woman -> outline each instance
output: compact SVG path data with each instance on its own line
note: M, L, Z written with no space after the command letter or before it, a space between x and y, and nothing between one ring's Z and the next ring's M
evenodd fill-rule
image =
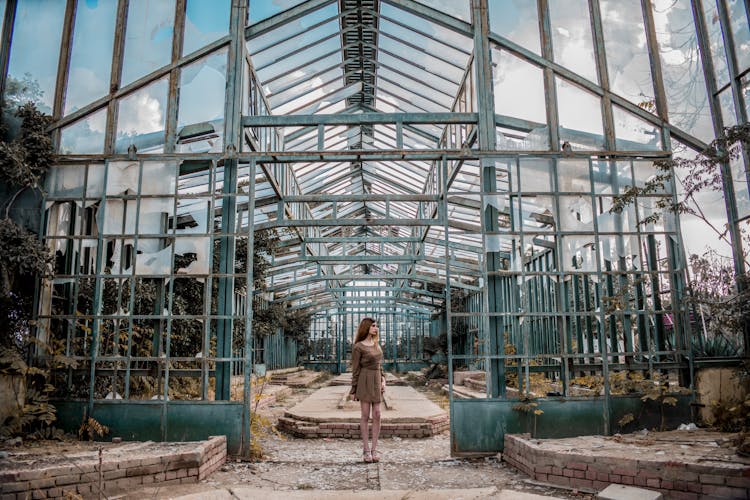
M379 462L380 457L377 450L377 445L380 428L380 405L385 388L385 377L382 370L383 353L378 341L379 328L376 320L368 317L361 320L356 334L355 341L352 351L352 387L350 393L355 401L360 401L361 407L360 432L363 443L363 461L368 462ZM368 448L368 421L372 411L372 448Z

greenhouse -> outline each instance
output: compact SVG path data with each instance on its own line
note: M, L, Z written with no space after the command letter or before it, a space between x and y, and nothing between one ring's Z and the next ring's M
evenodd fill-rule
M20 126L14 110L30 100L45 115L55 157L39 188L20 193L3 177L3 211L38 234L51 256L51 271L34 284L14 282L33 290L33 318L19 334L34 337L38 364L52 353L68 361L50 374L58 421L76 426L86 414L133 438L180 441L227 433L230 450L245 450L250 436L251 378L270 370L299 366L340 374L347 371L357 324L366 316L378 319L386 369L396 374L444 364L449 387L451 451L457 454L501 450L503 433L524 430L528 416L517 409L533 393L546 415L537 432L552 436L616 432L624 414L641 412L641 395L620 390L633 378L682 390L668 414L690 416L695 374L703 366L735 365L750 347L747 323L730 336L734 354L707 352L720 319L689 301L697 274L691 257L715 242L732 277L731 292L744 301L749 219L750 5L747 0L117 0L2 0L2 106L11 131ZM710 186L693 193L697 181L677 166L720 150ZM484 390L479 398L454 395L454 373L480 372ZM688 191L693 210L675 210Z

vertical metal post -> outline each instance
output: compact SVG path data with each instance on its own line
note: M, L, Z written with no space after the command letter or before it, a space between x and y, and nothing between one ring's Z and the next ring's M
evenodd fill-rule
M642 10L646 28L646 34L655 94L655 99L657 114L666 124L668 120L668 110L665 86L664 82L651 0L641 0ZM682 239L682 234L680 216L674 215L674 231L679 238L679 242L673 238L667 238L668 251L674 264L672 274L675 285L671 287L672 303L676 306L681 303L682 299L686 294L689 279L685 249ZM674 316L674 330L679 335L683 335L688 345L691 346L692 330L687 307L680 306L680 310L676 310ZM676 182L672 171L672 178L665 184L665 188L671 195L673 203L677 202ZM671 140L669 128L665 125L661 127L664 150L671 150ZM693 369L693 360L692 349L688 346L689 352L688 359L690 374ZM645 332L648 328L639 326L639 330ZM639 335L643 342L647 341L644 335ZM689 380L692 385L693 376L689 375ZM639 285L639 289L643 292L643 286ZM642 344L642 350L648 350L647 345L644 349ZM686 385L681 380L680 385Z
M220 246L218 287L217 356L221 358L232 357L232 343L234 304L233 296L234 292L234 272L236 233L236 202L238 162L237 155L241 139L242 86L244 56L244 25L246 17L247 2L240 0L232 0L230 19L230 33L231 41L229 47L225 109L225 128L224 133L225 147L224 176ZM231 362L226 361L216 363L216 400L228 400L230 396Z
M605 91L602 98L601 107L603 120L604 140L604 146L605 150L611 151L616 149L616 140L612 106L610 98L610 86L605 51L602 23L598 0L589 0L591 21L593 29L593 40L599 80L602 87ZM603 350L602 355L604 385L605 393L603 414L604 424L604 433L609 435L611 423L611 401L608 364L609 360ZM612 320L611 322L612 334L610 339L612 350L618 351L616 329ZM613 182L617 182L617 165L613 160L611 174ZM608 293L612 293L612 277L609 273L606 278ZM622 236L618 234L616 248L619 249L622 244ZM616 225L620 226L622 222L620 215L615 213ZM611 271L611 264L608 260L605 265L607 271ZM602 336L602 344L606 350L606 341ZM624 266L624 259L620 259L620 266Z
M129 0L119 0L117 12L113 45L113 55L110 80L109 94L112 96L119 90L122 72L126 29L129 6ZM105 155L110 155L114 153L115 149L117 117L118 111L118 101L115 99L111 99L108 104L107 122L105 135L104 148Z
M90 356L89 392L87 416L92 417L94 408L94 395L96 384L96 360L98 352L98 348L100 332L100 315L102 304L102 292L103 286L101 274L103 261L105 257L103 248L104 244L103 232L99 231L97 238L97 248L96 255L94 296L92 302L92 336ZM97 214L99 220L97 221L98 227L103 228L105 223L106 211L106 190L102 191L101 207ZM107 185L109 170L109 165L105 162L105 170L103 178L103 185Z
M254 230L255 184L255 174L256 166L255 161L251 160L250 164L248 209L247 258L248 263L246 272L247 294L247 305L245 315L244 354L244 367L242 437L241 451L243 456L249 456L251 437L250 431L251 417L250 413L252 397L251 390L251 376L253 369L253 335L252 331L253 311L253 289L252 284L254 280L253 268L254 242Z
M478 121L478 137L480 149L491 151L496 149L495 111L490 56L488 12L487 11L487 0L472 0L472 15L474 35L474 62L476 73L476 82ZM504 354L504 343L501 323L495 313L501 310L499 301L501 296L499 280L495 273L502 268L498 252L486 252L487 288L488 319L489 329L489 344L490 355L495 356ZM505 397L505 360L495 358L490 361L487 382L491 397ZM495 160L483 158L481 162L481 192L484 194L497 192ZM488 203L486 208L482 207L484 218L482 232L495 232L499 230L497 208Z
M692 0L693 14L698 35L698 41L709 97L709 103L713 120L714 132L717 137L724 132L724 123L722 119L715 74L711 57L710 42L701 0ZM747 272L742 249L742 235L740 231L737 210L737 200L734 193L734 183L729 162L724 161L721 165L721 177L724 188L724 202L726 206L730 241L732 245L732 255L734 262L734 271L736 276L742 276ZM750 348L750 327L746 327L743 336L745 352ZM735 91L735 102L740 91L734 77L734 73L730 73L730 83ZM732 39L725 37L730 30L727 16L722 20L727 22L722 27L725 42ZM729 57L727 62L730 72L735 66L736 59ZM745 161L749 160L745 151L744 155ZM742 283L738 281L737 286L742 287ZM742 107L735 104L735 108Z
M4 102L10 54L14 23L17 6L17 0L7 0L3 21L2 40L0 44L0 104Z
M181 67L176 67L170 71L170 75L165 130L165 144L164 149L165 153L170 153L175 151L177 136L177 127L179 103L179 90L181 71ZM173 43L171 57L171 63L176 63L182 55L186 14L186 0L176 0L175 10L174 33Z
M65 12L60 49L55 90L55 94L53 104L53 119L58 120L63 116L63 112L67 88L70 60L72 48L77 0L68 0ZM53 139L56 149L59 145L61 131L58 127L53 133Z
M718 136L723 133L723 123L720 106L717 95L717 88L706 23L701 0L691 0L701 58L709 97L709 105L713 123L714 133ZM734 261L734 271L737 276L744 275L746 271L743 256L740 232L738 222L737 208L731 172L728 162L723 162L720 167L724 192L724 198L728 221L728 226ZM750 338L746 336L746 342L750 342Z

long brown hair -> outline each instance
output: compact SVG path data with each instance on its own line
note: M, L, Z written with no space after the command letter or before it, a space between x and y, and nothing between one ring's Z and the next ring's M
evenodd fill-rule
M377 320L370 317L364 317L361 321L358 327L357 332L355 338L355 344L364 340L369 336L369 330L372 325L377 323ZM374 338L376 347L381 350L378 339L379 339L379 335Z

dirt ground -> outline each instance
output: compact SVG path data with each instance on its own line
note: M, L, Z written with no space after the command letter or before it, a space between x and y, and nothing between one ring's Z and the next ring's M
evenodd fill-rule
M450 456L449 436L447 432L429 438L409 439L394 437L381 440L378 446L382 460L377 464L364 464L361 458L361 442L357 440L333 438L301 439L277 433L267 428L260 441L264 457L256 463L230 458L224 466L203 483L170 488L169 492L158 488L145 488L127 495L126 499L163 498L205 492L211 489L231 491L238 486L272 489L280 492L296 490L313 490L321 492L320 498L325 498L325 491L338 490L392 490L465 489L494 486L500 488L562 498L593 499L593 495L539 484L495 457L472 459L457 459ZM291 395L258 411L272 423L288 409L328 382L324 380L308 388L294 389ZM438 388L420 389L431 399L441 406L448 402Z
M493 487L561 498L593 499L592 495L536 483L495 457L475 459L451 458L448 432L425 439L386 438L380 441L381 462L374 464L362 463L360 440L342 439L300 439L275 432L272 426L285 409L293 406L328 381L322 380L310 387L294 389L290 395L259 410L268 424L258 438L263 454L262 459L253 462L233 457L218 471L201 483L176 486L144 488L114 497L133 500L173 498L185 495L214 496L241 487L270 489L280 493L294 491L320 491L320 498L326 498L326 490L357 490L364 491L391 490L464 489ZM18 446L0 445L0 469L21 462L33 467L58 463L71 463L83 458L101 447L109 453L126 455L145 445L176 452L181 443L133 443L83 442L70 439L63 442L28 442ZM431 400L444 407L448 401L437 388L420 388Z

